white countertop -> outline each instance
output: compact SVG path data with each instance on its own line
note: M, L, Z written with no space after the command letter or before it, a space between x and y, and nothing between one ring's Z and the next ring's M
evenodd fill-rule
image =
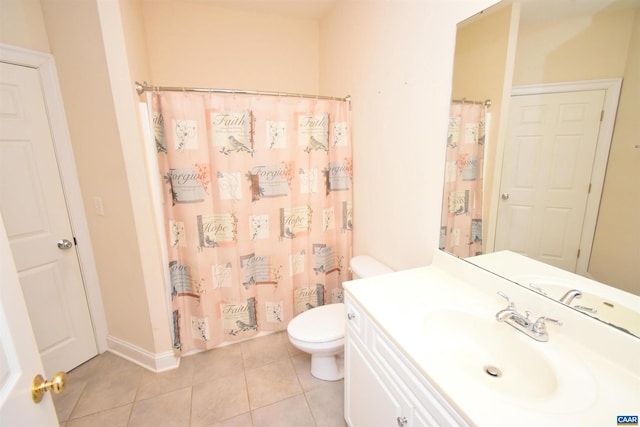
M516 425L521 426L616 425L617 415L640 415L640 340L594 320L501 278L444 253L437 253L432 266L404 271L345 283L344 287L421 373L470 423L480 426ZM553 393L525 398L527 383L513 395L500 391L497 382L487 384L465 376L464 372L436 368L436 358L440 363L448 357L446 350L430 341L428 329L434 326L424 327L426 315L443 309L463 311L488 320L487 325L495 334L514 334L504 336L526 348L530 345L542 359L555 361L553 354L565 357L562 371ZM530 309L533 319L543 315L563 320L563 327L548 326L550 342L536 342L507 324L495 322L495 313L507 306L506 301L495 293L499 290L508 295L521 313ZM579 384L568 383L565 378L580 378ZM451 363L460 363L460 357L451 357ZM453 331L450 337L455 343L458 338ZM528 369L524 358L520 369ZM506 358L512 350L504 348ZM440 329L447 330L447 324L442 324Z
M543 292L553 299L558 300L569 290L576 289L581 291L582 296L573 300L570 306L581 306L597 309L596 313L590 313L584 310L585 314L599 319L607 323L623 328L640 337L640 297L622 290L558 268L507 250L471 257L466 260L470 262L524 286L528 286Z

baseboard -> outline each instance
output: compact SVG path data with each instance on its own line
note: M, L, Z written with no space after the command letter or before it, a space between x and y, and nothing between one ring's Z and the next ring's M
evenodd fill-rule
M144 368L156 373L171 370L179 367L180 362L180 358L175 355L173 351L155 354L120 339L108 335L107 340L108 351L109 351Z

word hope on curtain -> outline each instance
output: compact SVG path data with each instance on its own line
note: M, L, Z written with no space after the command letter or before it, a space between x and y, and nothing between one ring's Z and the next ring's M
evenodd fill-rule
M225 341L244 339L263 331L282 331L294 316L316 306L343 301L342 282L349 279L348 262L352 254L352 164L349 103L345 101L258 95L176 92L148 93L164 197L164 211L174 328L174 347L183 353L192 349L209 349Z

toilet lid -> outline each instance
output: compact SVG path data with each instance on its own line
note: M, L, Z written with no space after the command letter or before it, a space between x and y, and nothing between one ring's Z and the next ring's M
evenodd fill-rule
M332 341L344 338L345 325L344 318L344 303L336 303L320 306L306 311L293 318L287 328L289 334L294 338L301 341L312 342L325 342Z

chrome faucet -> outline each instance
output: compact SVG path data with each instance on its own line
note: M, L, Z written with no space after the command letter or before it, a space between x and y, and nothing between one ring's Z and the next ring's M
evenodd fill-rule
M529 287L530 287L536 291L537 292L541 294L546 296L547 294L548 293L544 292L540 286L536 285L533 283L529 283Z
M573 289L566 292L558 301L564 304L570 306L574 299L578 299L582 297L582 292L579 290ZM597 313L597 309L580 305L576 305L572 308L585 312L589 312L595 314Z
M509 304L508 307L496 313L496 320L500 322L505 321L515 315L519 315L513 302L509 297L500 291L498 291L498 294L507 300Z
M572 301L576 298L582 298L582 294L581 290L573 289L568 291L559 299L559 302L564 303L562 304L570 305Z
M497 312L495 317L497 321L506 323L529 336L537 341L546 342L550 339L546 327L546 322L550 322L559 326L563 325L561 321L549 318L544 316L540 317L534 322L529 319L530 312L526 310L524 316L518 312L512 300L506 295L500 291L497 293L508 301L508 307Z

